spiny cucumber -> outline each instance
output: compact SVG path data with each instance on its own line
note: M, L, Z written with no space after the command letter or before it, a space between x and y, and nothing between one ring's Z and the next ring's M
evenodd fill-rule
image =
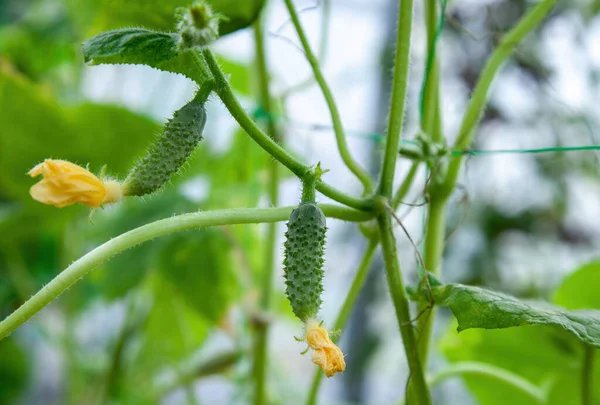
M206 120L206 113L203 102L193 100L174 113L173 118L169 119L165 126L162 134L150 148L145 156L135 164L124 183L124 195L135 196L140 196L152 193L160 189L171 177L175 173L180 170L192 153L202 138L202 133Z
M294 313L299 318L305 323L311 319L316 317L322 303L321 295L323 291L323 274L324 254L326 235L326 217L318 206L313 202L302 202L297 208L292 211L288 224L284 246L284 270L286 282L286 292Z

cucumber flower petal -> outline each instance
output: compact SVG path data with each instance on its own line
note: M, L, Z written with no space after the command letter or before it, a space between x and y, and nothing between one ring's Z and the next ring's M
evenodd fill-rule
M122 195L121 183L113 180L103 181L86 169L70 162L62 160L47 159L27 172L31 177L44 176L41 180L30 188L30 195L37 201L60 208L77 203L82 203L91 207L96 208L103 204L121 201Z
M342 372L345 370L346 366L343 353L330 339L328 331L324 328L315 320L311 320L307 322L306 329L306 340L310 348L314 350L312 358L313 363L319 365L323 370L328 378L334 375L338 372Z

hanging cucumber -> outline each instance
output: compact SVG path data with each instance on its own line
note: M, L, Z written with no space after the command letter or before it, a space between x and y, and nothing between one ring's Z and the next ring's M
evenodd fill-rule
M141 196L153 193L161 188L176 172L180 171L202 138L202 134L206 120L206 114L204 103L210 91L203 90L203 94L191 101L175 112L172 118L166 123L163 132L149 149L146 155L135 164L123 184L124 195L131 196Z
M302 201L298 207L292 211L288 224L284 246L284 272L286 288L286 293L294 313L305 325L305 335L304 339L314 351L312 361L321 367L328 378L344 370L346 365L341 351L331 340L328 332L317 318L322 303L323 281L324 273L323 269L326 235L326 218L322 211L315 202L315 183L323 172L318 164L313 174L309 173L303 181Z

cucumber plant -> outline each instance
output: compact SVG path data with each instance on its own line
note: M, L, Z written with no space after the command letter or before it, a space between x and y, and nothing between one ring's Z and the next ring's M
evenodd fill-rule
M84 60L91 64L139 64L183 75L195 82L198 88L195 98L173 114L160 136L133 167L124 181L118 183L124 198L132 198L167 189L170 178L182 169L202 138L207 115L204 105L211 94L220 100L247 135L272 158L270 202L277 206L279 166L285 166L303 185L302 199L298 207L218 209L173 216L148 224L117 236L74 262L30 299L0 323L0 339L6 337L96 266L125 250L158 237L193 228L252 223L273 223L288 220L283 263L286 291L292 311L304 325L304 340L313 351L313 362L319 365L328 377L351 367L319 319L322 304L327 217L359 223L369 245L334 327L343 328L378 246L382 248L388 285L410 373L406 394L407 404L429 405L432 401L426 375L432 324L435 314L431 307L448 307L456 317L459 328L499 329L531 325L546 325L566 331L586 347L585 369L590 370L594 350L600 347L600 315L598 311L579 311L521 301L509 296L480 288L442 282L442 256L444 248L446 206L456 184L463 161L462 154L446 153L450 150L468 150L487 102L488 91L499 69L522 39L542 22L554 5L555 0L541 0L530 9L502 40L487 62L477 82L452 149L447 148L444 135L437 124L441 121L439 103L440 76L437 49L439 4L426 1L427 65L424 74L420 147L415 150L400 149L400 142L405 112L413 20L413 0L400 1L388 127L379 179L372 179L350 153L334 98L291 0L283 0L315 78L330 111L339 153L344 163L362 185L363 191L357 196L340 190L325 181L320 165L314 166L301 160L287 150L279 128L269 119L265 130L245 112L211 49L212 42L219 38L219 24L236 25L236 20L212 11L207 3L199 2L177 10L175 30L167 32L152 27L124 28L104 32L83 43ZM426 190L429 200L421 284L416 288L405 288L393 226L397 220L394 211L415 178L413 169L399 188L394 183L399 155L416 160L414 168L425 161L431 174ZM255 308L256 344L253 357L254 404L270 403L267 393L267 335L272 297L273 251L276 247L275 227L270 227L259 308ZM254 22L262 106L268 115L274 114L264 51L264 33L259 19ZM516 389L531 388L527 383L488 369L492 377L502 379ZM323 372L317 371L307 397L307 404L315 403ZM593 398L588 372L584 377L584 398ZM316 192L333 200L337 204L316 204ZM105 200L100 196L87 205L97 207ZM255 2L260 5L250 20L255 21L263 2ZM537 400L542 396L539 391L528 389ZM409 298L420 307L416 312L411 308Z

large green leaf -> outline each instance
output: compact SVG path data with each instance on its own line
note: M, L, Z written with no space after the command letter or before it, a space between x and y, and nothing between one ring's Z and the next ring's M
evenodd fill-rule
M474 328L495 329L515 327L529 325L546 325L558 327L572 334L584 343L600 348L600 311L583 310L573 311L568 311L547 303L537 302L525 302L504 294L481 288L457 284L451 284L433 288L432 292L437 305L449 307L458 321L458 331Z
M126 27L137 26L164 31L174 30L175 25L175 8L188 6L194 2L190 0L99 0L92 2L85 0L68 0L69 9L78 24L86 35L94 35L107 30ZM227 20L221 22L219 32L221 36L225 35L248 26L257 18L260 11L265 4L265 0L212 0L208 2L212 7L214 11L225 16Z
M213 323L219 322L228 309L230 303L237 288L236 280L233 274L233 267L231 253L231 245L223 233L217 229L209 228L173 236L163 247L157 265L162 278L169 282L188 305Z
M84 42L82 46L84 61L92 65L107 64L141 64L153 67L160 70L181 74L201 84L210 76L198 56L191 50L179 52L178 45L180 38L179 34L160 32L139 28L125 28L102 33Z
M577 380L581 373L581 362L583 358L583 351L580 342L563 330L536 326L494 330L472 329L459 333L452 327L440 341L441 350L450 362L476 361L502 368L516 374L540 387L553 399L559 393L562 398L573 398L565 402L557 402L560 398L550 401L547 405L561 405L580 404L580 386ZM466 374L462 377L480 405L503 405L507 404L540 405L531 397L499 380L483 375ZM598 382L600 385L600 374L596 373Z

